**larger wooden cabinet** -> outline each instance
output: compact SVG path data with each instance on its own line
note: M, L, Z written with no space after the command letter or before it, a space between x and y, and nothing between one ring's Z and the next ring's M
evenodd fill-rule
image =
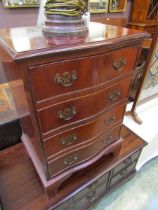
M138 31L134 31L129 29L95 23L89 24L89 32L86 37L52 37L52 39L47 40L42 33L40 28L34 27L0 30L0 46L1 61L9 81L14 100L23 130L23 134L22 139L30 155L43 184L48 193L56 193L64 182L75 173L92 165L102 157L112 152L116 155L120 150L122 143L120 136L120 131L122 124L125 109L137 59L140 52L143 39L148 34ZM16 86L12 86L13 82L21 81L21 95L25 96L25 107L21 107L21 96L16 96ZM120 178L113 174L111 186ZM26 110L24 115L20 116L21 108ZM102 193L102 189L98 188L98 193Z
M147 31L153 34L155 32L155 28L158 23L158 4L157 0L134 0L132 6L131 15L129 25L130 28L133 28Z

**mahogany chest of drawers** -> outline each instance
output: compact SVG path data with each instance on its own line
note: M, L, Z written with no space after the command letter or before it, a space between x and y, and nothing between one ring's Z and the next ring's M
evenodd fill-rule
M120 137L120 130L128 97L131 81L133 77L137 58L140 52L143 39L147 34L143 32L121 28L114 26L91 23L89 27L89 31L86 37L78 39L73 37L54 37L51 41L46 39L39 28L34 27L0 30L0 48L1 62L9 82L13 97L21 123L23 130L23 135L22 139L30 155L45 188L48 192L57 191L63 182L70 177L73 173L92 165L104 155L120 148L122 141ZM112 174L110 185L113 185L119 178L117 167ZM105 183L109 176L108 174L103 177L101 177L98 184L101 188L98 188L98 193L102 192L102 181ZM21 83L21 89L17 84Z

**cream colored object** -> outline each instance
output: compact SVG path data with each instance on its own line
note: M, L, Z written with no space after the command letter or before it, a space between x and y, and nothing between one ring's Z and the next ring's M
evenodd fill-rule
M46 2L46 0L40 0L40 4L38 16L37 22L37 26L42 27L43 23L45 19L44 11L44 7Z
M129 116L125 116L124 121L123 123L130 129L139 136L145 140L148 144L148 145L144 147L141 153L140 157L136 166L137 171L138 170L148 161L154 157L158 156L158 98L151 100L141 105L136 108L136 111L139 117L143 122L142 126L134 122L134 120ZM130 110L131 103L127 107L127 111Z

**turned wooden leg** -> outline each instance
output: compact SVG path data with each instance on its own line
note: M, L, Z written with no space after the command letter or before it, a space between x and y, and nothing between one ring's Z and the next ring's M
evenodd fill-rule
M133 118L134 121L140 125L144 122L139 118L138 114L134 111L129 111L125 113L126 116L130 116L129 115Z

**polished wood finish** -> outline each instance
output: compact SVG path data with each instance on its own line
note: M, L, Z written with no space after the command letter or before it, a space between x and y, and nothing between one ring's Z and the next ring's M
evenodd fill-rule
M138 52L138 47L128 47L126 48L120 49L113 52L107 53L102 55L92 56L87 58L73 59L73 60L43 65L29 68L30 72L30 78L35 100L37 104L38 103L43 100L48 100L53 97L60 97L60 94L67 94L87 88L91 88L92 86L96 86L101 83L105 83L116 78L117 77L129 72L134 69L135 62ZM67 72L70 78L66 77L72 82L69 85L65 86L61 84L56 82L56 76L64 77L65 72L66 74ZM119 64L121 58L125 58L126 62L121 69L116 69L115 65ZM76 72L76 79L71 81L71 77L70 77L73 72ZM131 59L131 54L133 55ZM83 80L84 77L84 82Z
M93 139L93 142L81 147L81 148L75 150L74 148L72 153L72 151L63 155L62 153L59 157L54 157L49 159L48 166L50 168L50 172L51 176L55 176L56 174L61 172L61 171L71 167L73 164L73 168L76 164L86 161L90 158L94 157L97 154L104 149L106 149L107 145L108 145L119 139L120 130L120 126L115 128L114 128L108 132L102 135L97 137L98 138Z
M116 18L112 17L114 18L108 18L104 16L106 15L99 15L101 14L97 15L91 14L90 16L90 20L94 22L96 22L104 24L113 25L122 27L126 27L127 25L127 19L125 18Z
M138 88L136 94L136 98L133 104L132 103L131 111L130 109L127 113L126 111L126 115L130 115L136 123L140 124L144 123L143 122L139 117L136 111L137 106L142 104L143 103L144 103L158 96L157 95L157 94L154 95L143 100L138 100L140 99L141 91L143 87L143 84L145 80L146 75L147 75L150 64L150 61L156 45L158 34L158 24L156 27L155 33L153 37L149 51L145 65L143 74L142 75Z
M124 139L120 153L116 156L109 155L102 159L90 168L87 170L82 170L69 179L55 196L48 198L43 189L40 181L35 171L31 161L23 145L24 144L19 144L0 152L0 187L1 185L0 195L2 203L4 210L8 210L12 209L21 210L21 209L26 210L30 209L35 210L44 210L49 209L51 210L55 208L55 206L62 204L61 209L63 210L66 205L69 210L73 208L73 195L76 201L83 199L83 195L90 195L89 186L93 187L95 182L97 187L98 187L104 184L106 189L106 174L118 165L120 169L125 168L119 166L125 160L125 167L128 165L126 159L136 152L140 150L146 143L124 126L121 131L121 137ZM130 173L118 182L115 186L117 186L121 183L126 180ZM98 198L92 202L94 203L101 195L108 193L112 189L108 188L110 189L104 191ZM134 157L131 162L136 160ZM91 201L87 204L91 205Z
M0 54L4 57L3 58L8 59L11 57L15 60L30 58L35 58L37 55L41 60L34 59L34 66L38 61L38 64L52 62L55 60L61 61L65 56L65 59L69 57L73 58L74 57L82 57L78 53L81 48L83 48L83 55L94 55L98 54L102 51L106 52L111 50L109 49L117 49L119 46L121 41L123 42L122 45L124 46L127 40L132 46L133 42L133 38L135 43L139 43L139 39L144 39L148 34L144 32L129 29L125 28L121 28L113 26L98 24L100 23L90 23L88 35L78 44L77 40L72 45L70 37L65 37L65 43L58 42L53 44L53 43L49 44L47 39L43 35L41 30L37 27L18 28L6 29L8 30L2 29L0 31L0 35L1 45L5 47L9 53L9 55L4 52ZM96 35L94 28L96 28L99 27L100 29ZM45 60L41 59L44 55L49 55ZM23 43L24 41L28 44L23 45L19 45L19 43ZM32 62L28 62L28 66L32 66ZM88 52L92 49L98 50L99 51L94 51ZM102 47L97 46L99 41ZM108 40L113 39L112 41L115 46ZM69 49L73 55L68 53Z
M142 30L148 31L150 33L154 34L155 32L155 28L158 23L158 3L157 1L145 0L144 1L140 0L134 0L133 3L129 25L130 28ZM153 8L151 8L151 3L155 3L154 4ZM153 11L153 15L152 13Z
M89 32L84 38L76 37L74 41L71 36L46 38L40 28L34 27L14 29L0 30L0 47L1 63L2 63L11 88L14 100L23 130L22 140L26 147L46 190L50 193L55 193L59 190L62 183L75 173L88 167L100 159L104 155L112 152L115 155L119 154L122 142L119 131L122 123L124 108L118 112L118 122L110 127L104 127L100 118L111 111L110 116L112 113L112 109L118 108L127 102L131 81L133 77L137 58L140 52L143 39L148 36L148 33L96 23L90 23L89 28ZM97 123L98 131L93 137L93 132L92 123L87 132L90 136L84 141L84 144L78 144L70 149L58 151L54 145L54 150L49 150L49 157L48 154L48 146L46 147L47 138L51 139L53 145L57 144L53 139L65 132L71 132L71 130L91 123L95 121ZM17 91L13 84L20 80L21 85ZM22 109L26 111L21 116L21 104L25 104ZM108 121L110 124L113 119L112 115ZM74 137L69 137L71 141ZM95 29L98 27L97 34ZM22 95L16 95L17 92Z
M73 148L77 148L80 146L84 145L85 143L93 141L93 138L102 134L113 126L115 126L122 123L123 115L124 115L125 105L123 104L107 112L100 117L96 120L91 121L93 122L87 123L82 125L63 132L57 135L51 137L44 140L44 144L47 156L50 157L48 156L56 155L56 153L61 153L62 155L64 151L70 150L70 152Z
M124 101L122 100L126 101L128 97L129 87L131 80L125 80L127 81L122 81L112 86L90 95L75 99L76 98L73 98L67 102L64 101L63 103L53 105L49 107L44 108L40 110L36 110L39 118L39 122L42 132L43 136L49 132L53 135L53 131L58 132L62 130L69 129L76 125L80 125L84 122L88 122L88 119L96 119L96 117L105 111L110 107L116 106L119 102ZM70 113L70 116L66 119L60 118L59 113L62 112L66 112L67 108L70 112L73 108L76 109L76 113ZM83 107L88 107L88 110Z

